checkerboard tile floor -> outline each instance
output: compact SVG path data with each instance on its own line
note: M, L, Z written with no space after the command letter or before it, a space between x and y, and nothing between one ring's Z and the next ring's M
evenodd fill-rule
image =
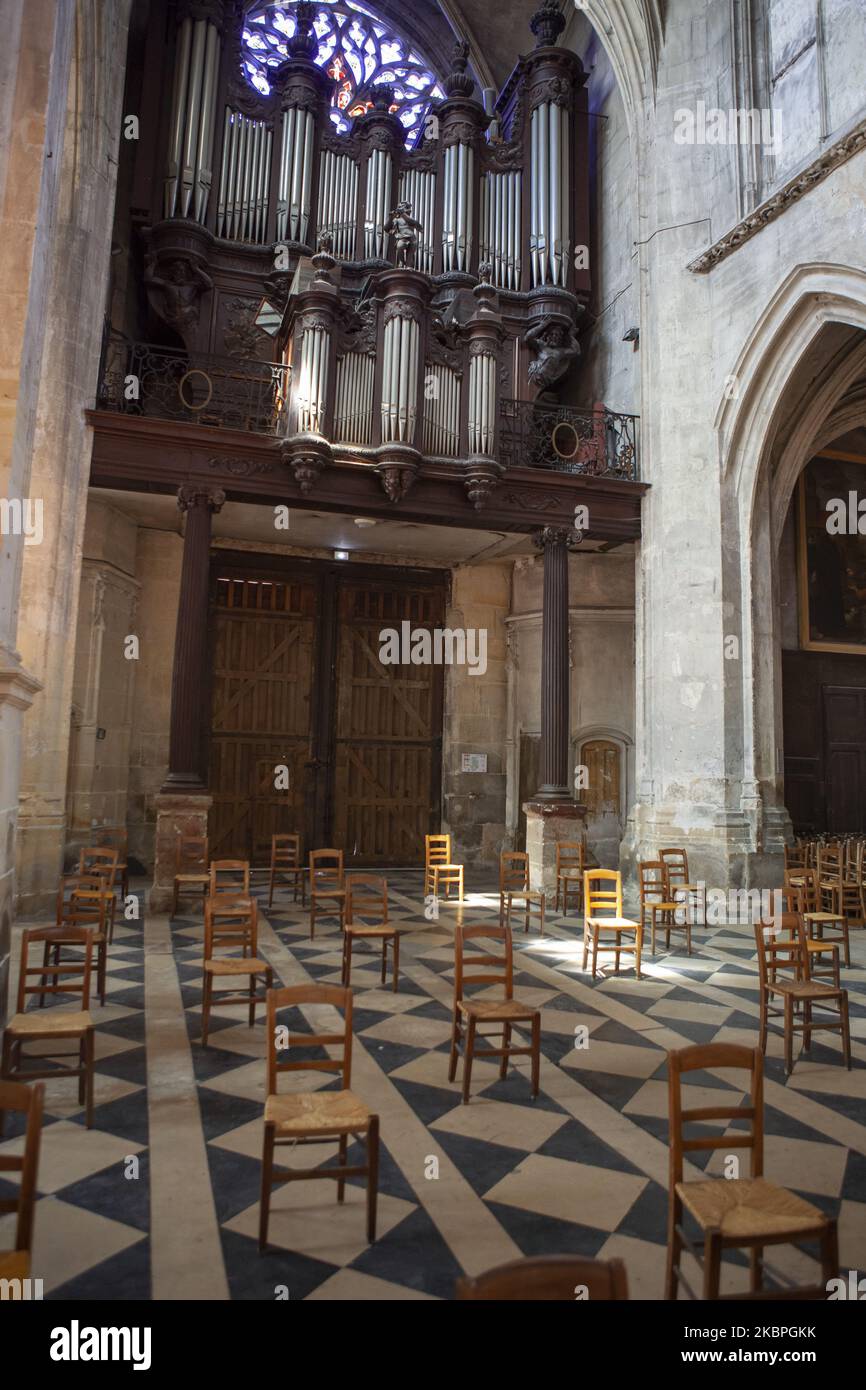
M693 957L683 956L681 941L645 960L645 979L605 970L594 982L581 968L580 919L551 914L544 939L515 930L515 994L543 1008L541 1091L533 1102L524 1058L501 1080L493 1063L476 1062L469 1106L447 1076L455 923L497 921L499 901L493 892L470 892L463 907L442 905L437 922L424 919L421 874L399 872L390 877L392 919L402 932L400 992L381 987L378 957L358 949L353 963L354 1015L353 1089L381 1116L382 1148L377 1242L365 1243L362 1186L350 1182L343 1207L329 1183L294 1183L274 1190L269 1250L260 1257L256 1245L265 1072L264 1010L250 1029L242 1009L214 1007L209 1048L200 1046L202 920L194 906L170 923L170 967L176 974L177 1094L189 1124L176 1148L177 1176L149 1166L148 1064L172 1071L175 1058L156 1042L167 1003L143 998L149 923L125 923L112 948L108 1003L94 1009L98 1033L95 1125L88 1133L71 1085L51 1082L40 1166L34 1273L44 1276L46 1297L62 1300L151 1297L153 1263L162 1260L161 1295L189 1297L359 1299L450 1298L457 1277L518 1256L556 1252L625 1259L633 1298L661 1297L666 1233L667 1135L666 1051L694 1043L757 1040L758 989L749 927L695 928ZM765 1071L766 1174L839 1217L841 1267L866 1269L866 933L854 933L852 968L844 972L851 1002L854 1067L846 1072L834 1041L814 1040L811 1056L785 1078L780 1035L771 1032ZM321 919L311 942L307 915L286 888L269 912L261 889L259 953L272 963L278 983L339 983L341 956L338 919ZM214 1230L213 1250L224 1266L206 1293L198 1292L195 1253L173 1244L187 1160L190 1186ZM735 1103L744 1097L731 1078L700 1073L689 1080L689 1100L699 1106L722 1092ZM789 1277L812 1278L812 1260L794 1249L778 1247L770 1262ZM742 1287L745 1260L733 1254L726 1263L724 1288ZM696 1167L721 1174L724 1153L696 1156ZM153 1110L152 1124L171 1127L176 1112L164 1103ZM333 1085L327 1075L311 1073L302 1085ZM0 1151L21 1144L10 1125ZM313 1031L298 1013L292 1029Z

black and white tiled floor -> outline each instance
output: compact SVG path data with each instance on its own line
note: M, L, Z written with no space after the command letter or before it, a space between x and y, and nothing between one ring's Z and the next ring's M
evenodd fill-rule
M331 1183L295 1183L275 1190L268 1253L259 1257L256 1244L265 1073L264 1014L250 1030L241 1007L214 1010L209 1048L200 1047L201 912L121 926L112 952L108 1004L94 1009L98 1036L95 1130L86 1131L70 1085L51 1083L40 1167L34 1269L50 1298L377 1299L450 1298L460 1272L475 1273L522 1254L571 1253L624 1259L633 1298L661 1297L667 1201L667 1049L716 1040L756 1044L758 996L752 936L748 927L696 928L691 959L676 946L644 960L646 977L637 982L631 970L593 980L581 969L580 919L551 916L544 939L515 930L515 994L543 1008L541 1093L531 1100L526 1058L501 1081L493 1063L476 1062L469 1106L447 1079L455 922L497 921L495 893L470 893L462 909L443 905L437 922L424 920L421 874L399 872L390 877L392 919L402 928L400 992L380 987L378 958L355 953L353 1088L381 1116L382 1154L377 1242L366 1245L362 1187L351 1184L341 1207ZM866 933L853 933L854 964L844 972L851 999L854 1069L845 1071L835 1041L814 1040L812 1054L785 1077L779 1035L771 1035L765 1070L766 1173L839 1217L841 1268L866 1270ZM339 983L340 945L337 919L321 919L310 942L308 919L286 889L270 914L261 895L259 950L282 983ZM688 1097L697 1104L707 1091L742 1099L738 1074L692 1077ZM815 1269L808 1257L784 1246L769 1261L791 1277L810 1279ZM742 1287L744 1260L732 1255L724 1283ZM722 1173L724 1150L697 1159L708 1173ZM10 1127L0 1150L20 1142ZM320 1072L303 1084L331 1084Z

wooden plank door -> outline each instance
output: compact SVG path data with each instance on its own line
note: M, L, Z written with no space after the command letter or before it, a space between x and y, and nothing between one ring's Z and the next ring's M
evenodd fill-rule
M823 691L825 746L825 781L826 829L832 833L860 832L866 829L866 687L824 686Z
M310 765L313 759L313 712L314 644L318 604L316 580L243 576L217 577L212 615L213 671L209 785L213 800L210 827L212 857L244 857L259 865L269 862L271 834L304 831L309 815ZM288 781L288 789L275 785L278 778Z
M348 862L369 865L409 865L423 863L424 835L439 827L443 669L437 665L382 665L379 659L382 631L408 620L414 628L432 628L443 624L444 594L440 585L374 579L356 580L347 575L339 581L336 665L336 703L330 824L333 844L343 850Z

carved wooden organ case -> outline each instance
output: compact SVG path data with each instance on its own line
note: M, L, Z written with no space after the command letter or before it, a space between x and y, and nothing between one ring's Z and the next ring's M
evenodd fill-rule
M557 6L546 0L531 21L536 45L516 66L496 102L481 103L468 68L467 45L458 42L412 140L394 99L398 84L374 79L335 124L335 61L323 59L318 17L327 5L252 6L216 0L180 0L170 13L171 108L165 103L151 207L161 206L162 218L146 228L145 285L150 306L184 349L194 391L197 373L213 385L207 362L233 360L240 376L251 369L272 394L283 456L304 493L313 490L333 457L350 457L374 466L391 501L400 501L421 468L460 470L470 502L480 509L509 462L501 437L507 402L556 401L556 389L579 354L576 335L589 295L588 121L584 71L576 55L556 45L564 23ZM286 32L258 91L244 62L250 13L278 9ZM231 369L219 377L230 394Z

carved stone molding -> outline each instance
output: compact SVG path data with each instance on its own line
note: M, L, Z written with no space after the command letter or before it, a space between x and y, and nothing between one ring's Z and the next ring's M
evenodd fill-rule
M397 317L406 318L419 321L421 313L421 306L417 300L404 297L394 297L386 301L384 309L384 324Z
M281 447L281 458L290 468L301 493L305 495L311 493L323 469L331 462L332 454L331 447L325 439L318 435L299 434L284 442Z
M254 316L258 308L259 301L235 297L225 301L227 319L223 334L223 344L229 356L246 358L257 355L262 339L261 332L254 323Z
M536 549L542 552L551 546L565 545L568 549L572 549L581 543L584 534L571 527L562 527L547 525L539 532L533 534L532 541Z
M212 514L220 511L226 500L226 494L222 489L203 487L192 484L185 484L178 489L177 502L179 509L184 513L194 508L207 508Z
M564 76L556 76L532 84L529 93L530 110L534 110L543 103L547 103L568 109L573 104L573 84L569 78Z
M382 446L378 453L379 461L375 467L389 501L395 504L402 500L409 492L420 470L421 455L409 445L388 444Z
M504 467L492 458L477 456L468 460L465 467L464 486L468 497L476 511L481 511L499 482Z
M836 169L866 147L866 119L846 136L828 149L797 176L790 180L775 194L756 208L712 246L688 265L689 270L697 274L705 274L779 217Z
M275 468L273 462L266 460L237 457L223 457L218 456L208 459L208 467L216 471L228 473L238 477L246 477L271 474Z

